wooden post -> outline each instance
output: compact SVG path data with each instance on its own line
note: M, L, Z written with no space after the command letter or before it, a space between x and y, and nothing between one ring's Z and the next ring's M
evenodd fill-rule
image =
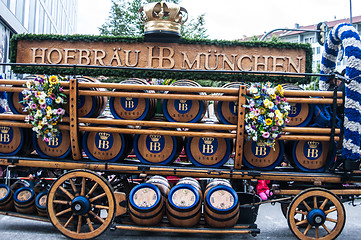
M244 136L244 128L245 120L244 122L245 116L245 107L242 106L246 103L246 97L247 89L245 85L241 85L239 88L238 103L238 114L237 131L236 138L235 155L235 159L234 168L237 169L241 169L242 163L243 152Z
M74 160L79 160L83 157L82 156L79 145L78 126L78 110L77 112L78 106L78 100L77 102L78 96L78 83L76 79L71 79L70 81L70 85L69 90L70 88L69 99L69 104L70 126L70 138L71 144L72 156Z

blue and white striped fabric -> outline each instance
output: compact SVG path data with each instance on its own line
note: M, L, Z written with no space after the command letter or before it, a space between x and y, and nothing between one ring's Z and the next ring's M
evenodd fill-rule
M361 48L361 43L359 34L353 26L347 23L343 23L335 26L329 34L325 44L325 50L322 57L321 64L321 74L328 74L333 72L336 66L336 62L338 51L338 47L341 43L343 45L346 64L346 77L353 79L349 84L345 83L345 106L344 129L344 136L342 154L342 158L354 161L360 159L361 127ZM329 84L327 83L328 77L320 77L319 86L321 90L328 90Z

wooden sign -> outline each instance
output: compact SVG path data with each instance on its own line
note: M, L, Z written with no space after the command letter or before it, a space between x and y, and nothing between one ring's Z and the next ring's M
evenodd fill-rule
M93 66L113 66L135 68L186 70L199 70L258 71L302 73L306 72L307 50L306 46L296 47L297 44L288 44L287 47L276 47L270 44L257 42L253 43L231 42L226 43L211 41L207 44L197 43L193 44L167 43L157 43L137 41L111 41L108 39L101 41L95 35L93 41L72 40L72 36L66 36L62 39L57 40L55 37L48 37L52 40L47 40L46 37L39 37L39 40L29 40L29 37L20 37L16 40L17 46L16 59L13 59L18 63L76 65Z

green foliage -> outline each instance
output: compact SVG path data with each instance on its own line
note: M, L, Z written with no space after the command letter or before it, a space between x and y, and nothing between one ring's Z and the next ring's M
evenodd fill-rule
M317 76L312 76L309 84L307 86L306 84L305 90L319 90L319 77ZM318 64L316 69L315 73L320 73L320 64Z
M192 39L205 39L209 37L210 36L206 34L207 30L205 27L205 18L204 20L205 14L201 14L195 19L191 19L184 25L182 25L181 30L181 36L185 38Z

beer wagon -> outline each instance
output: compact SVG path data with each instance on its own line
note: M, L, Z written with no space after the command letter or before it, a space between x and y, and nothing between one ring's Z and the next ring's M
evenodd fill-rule
M114 229L190 233L245 233L256 235L260 231L255 223L255 207L262 203L256 195L243 191L247 186L257 184L257 180L271 180L273 184L271 202L280 202L290 229L298 239L334 239L341 233L345 224L344 202L351 201L361 194L359 161L341 157L340 149L347 150L342 142L352 129L359 133L359 127L344 128L343 115L347 116L350 86L359 76L351 76L351 66L346 72L346 77L331 73L332 61L326 62L322 74L307 73L310 69L311 50L309 46L288 43L203 41L176 40L179 36L173 32L150 29L144 39L79 36L17 35L12 40L12 64L12 69L18 73L47 74L61 74L71 76L61 81L55 76L30 75L23 80L0 80L0 91L7 92L11 114L0 114L0 165L7 169L0 188L0 214L50 222L64 235L73 239L89 239L97 237L109 228ZM251 105L250 101L262 87L251 86L250 82L308 82L311 76L346 81L346 93L337 87L332 91L302 91L288 84L274 92L270 85L264 84L264 88L271 89L269 95L280 94L291 106L287 126L282 127L282 134L270 145L248 139ZM28 105L32 87L37 100L50 80L65 96L68 102L63 119L47 129L59 127L55 138L41 132L38 121L34 129L32 109L39 117L42 105ZM202 87L193 81L183 79L205 79L231 81L223 87ZM97 76L103 75L124 77L120 83L101 82L86 75ZM332 110L326 119L327 126L308 126L322 114L326 114L324 106ZM144 78L180 79L169 85L151 85ZM339 25L340 39L348 55L346 37L341 34L352 29L347 25ZM219 120L211 122L203 120L205 112L213 109ZM171 187L165 177L181 177L180 183ZM285 156L293 167L279 167ZM34 187L24 180L34 180L33 175L38 182ZM180 157L188 157L188 162L173 162ZM202 183L206 178L209 182L206 189ZM108 105L107 115L100 115ZM325 52L332 48L329 41ZM215 103L211 109L207 101ZM64 114L61 109L56 115Z

